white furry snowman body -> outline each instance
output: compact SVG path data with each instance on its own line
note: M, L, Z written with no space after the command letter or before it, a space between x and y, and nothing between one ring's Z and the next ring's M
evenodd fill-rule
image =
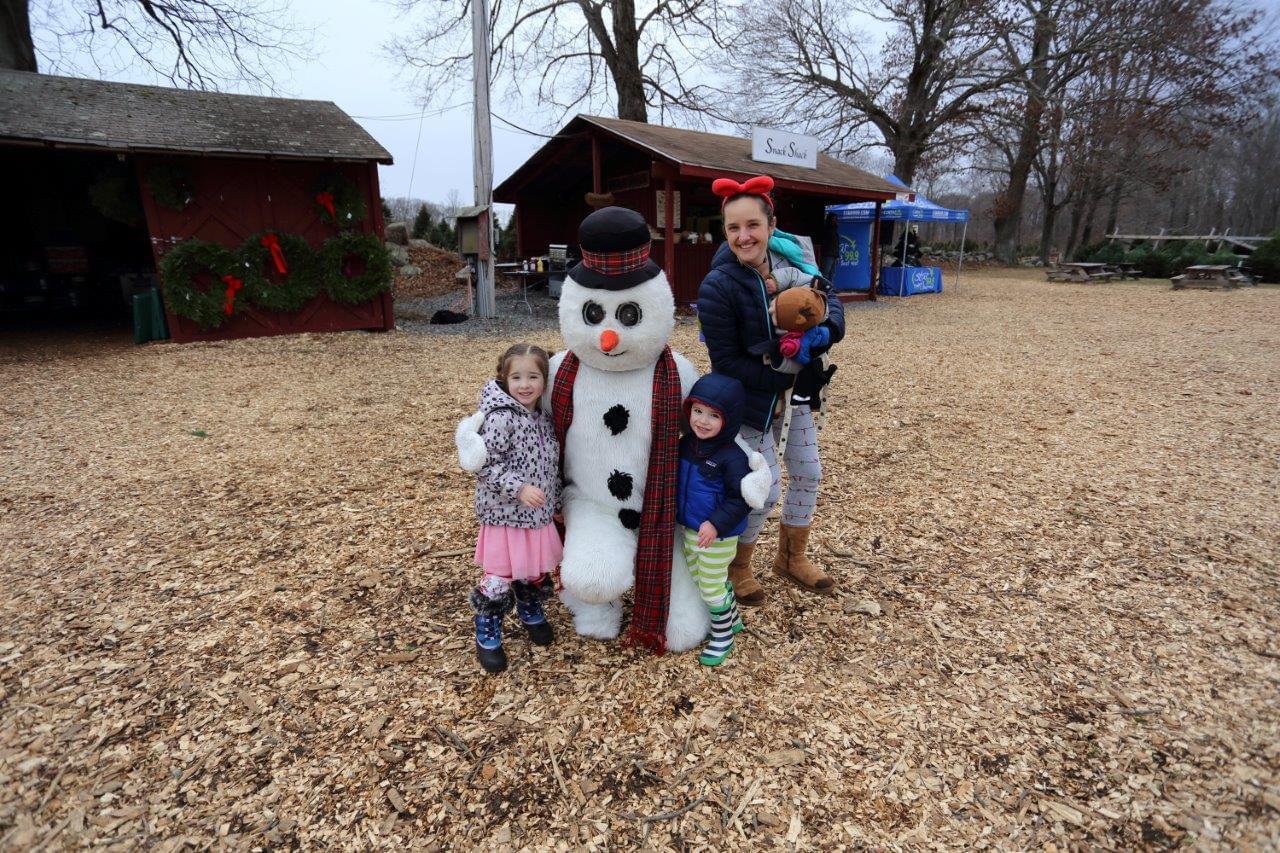
M622 615L622 597L634 584L637 541L653 431L652 417L654 372L674 326L674 304L667 278L661 274L641 284L618 291L586 288L568 277L561 292L559 313L562 336L580 362L573 388L573 418L564 440L564 553L561 565L562 599L573 615L577 632L588 637L608 639L618 636ZM679 538L673 536L670 604L666 629L666 647L674 652L692 649L704 639L710 620L686 565ZM680 378L682 401L699 375L690 361L673 352ZM551 392L566 352L552 357L544 405L550 411ZM676 423L661 428L677 429Z

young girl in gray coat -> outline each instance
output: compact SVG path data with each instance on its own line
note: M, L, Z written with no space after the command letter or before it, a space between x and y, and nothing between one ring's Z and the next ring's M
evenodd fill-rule
M533 644L550 645L554 636L541 602L553 592L550 574L562 557L562 544L552 517L560 508L559 446L550 417L538 409L548 374L548 354L540 348L526 343L511 346L499 360L496 377L484 386L479 404L484 423L480 430L487 461L479 471L474 507L480 526L474 560L483 570L483 579L469 596L475 612L475 638L478 658L484 670L493 673L504 671L508 663L502 645L502 618L514 607Z

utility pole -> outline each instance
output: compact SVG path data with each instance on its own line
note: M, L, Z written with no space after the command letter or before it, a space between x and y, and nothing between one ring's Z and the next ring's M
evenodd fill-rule
M493 261L492 172L492 136L489 103L490 79L490 56L489 7L488 0L472 0L474 101L473 146L474 205L484 208L479 218L479 238L476 287L477 295L476 314L481 317L490 318L497 316Z

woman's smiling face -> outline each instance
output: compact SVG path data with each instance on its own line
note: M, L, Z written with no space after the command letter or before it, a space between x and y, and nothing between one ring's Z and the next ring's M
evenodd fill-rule
M729 202L723 209L725 235L732 252L742 263L755 267L761 266L766 258L768 240L775 227L769 220L766 203L758 197L744 196Z

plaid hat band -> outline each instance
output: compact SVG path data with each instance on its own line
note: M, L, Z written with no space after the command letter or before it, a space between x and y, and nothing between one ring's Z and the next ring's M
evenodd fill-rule
M620 252L594 252L582 249L583 265L588 269L607 276L623 275L643 268L647 264L650 254L651 242L647 242L637 248Z

